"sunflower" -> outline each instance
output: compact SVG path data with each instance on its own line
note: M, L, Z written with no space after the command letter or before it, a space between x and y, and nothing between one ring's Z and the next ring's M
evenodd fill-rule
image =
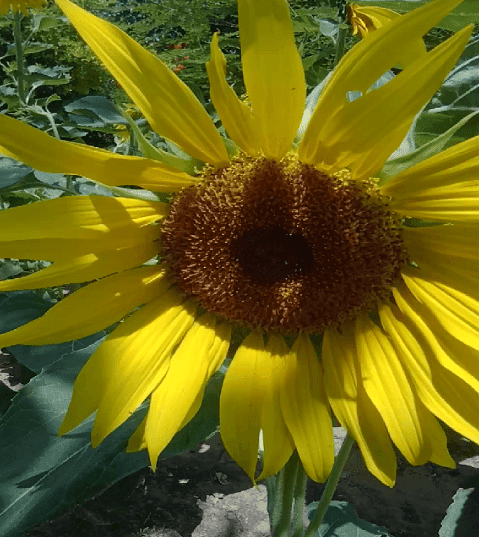
M0 16L3 16L7 14L11 8L13 12L22 11L23 15L28 16L27 8L30 7L37 8L41 7L45 4L47 0L0 0Z
M53 138L15 119L0 115L0 144L3 153L42 171L83 175L108 185L135 185L157 192L174 192L171 202L92 196L62 197L0 212L0 256L48 260L54 264L33 275L1 282L0 292L93 281L52 307L43 317L0 336L0 346L53 344L84 337L122 320L89 359L75 381L72 400L58 434L68 433L96 410L91 445L97 446L149 397L149 412L129 442L128 451L147 449L153 469L168 442L198 411L207 381L225 359L236 326L249 332L235 353L224 380L220 401L220 430L226 449L251 478L255 478L259 433L264 432L264 465L259 479L278 473L296 449L307 474L320 483L328 477L334 458L331 411L359 445L368 469L386 485L394 485L396 469L393 442L411 464L433 463L454 467L439 420L479 444L479 296L477 283L478 137L457 145L381 183L374 177L405 136L415 116L437 90L463 50L473 28L467 26L375 91L367 90L396 61L402 44L418 39L460 2L456 0L433 1L370 35L345 55L324 89L299 144L293 144L305 105L305 82L286 0L237 0L244 78L250 105L242 102L225 82L226 62L214 34L207 68L213 104L231 141L224 140L194 95L169 68L117 28L65 0L55 1L156 130L206 166L195 176L158 161L122 155ZM349 103L347 91L362 91L359 99ZM426 220L434 225L411 227L413 219ZM158 255L159 263L144 265Z

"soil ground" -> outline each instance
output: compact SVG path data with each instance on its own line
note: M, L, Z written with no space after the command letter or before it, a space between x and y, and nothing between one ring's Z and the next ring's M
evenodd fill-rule
M213 497L221 503L221 498L242 491L256 492L249 479L226 454L220 440L217 436L208 441L209 449L203 452L204 447L162 461L154 475L149 468L142 470L122 480L82 506L77 506L53 521L42 524L24 537L129 537L152 536L189 537L200 523L203 515L202 506L207 499ZM390 489L377 481L365 468L357 448L353 450L333 499L351 502L361 518L380 526L385 526L392 537L436 537L448 507L458 489L472 487L479 477L479 448L455 435L451 438L450 451L457 462L466 460L467 464L460 464L453 470L430 464L414 468L398 455L398 474L396 486ZM320 499L324 485L308 482L307 503ZM336 437L340 442L341 430L336 430ZM456 537L472 537L479 532ZM477 518L479 522L479 502L475 502L478 509Z

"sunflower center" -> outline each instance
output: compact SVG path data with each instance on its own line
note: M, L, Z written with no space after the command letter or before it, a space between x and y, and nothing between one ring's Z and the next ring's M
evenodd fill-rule
M382 198L373 181L352 181L347 171L330 176L300 162L291 153L279 162L267 159L239 156L228 167L216 170L206 170L198 184L184 189L174 200L169 214L162 224L163 257L172 280L186 296L194 297L208 311L245 325L288 333L299 332L316 333L354 318L360 311L373 309L377 301L390 296L390 288L399 276L401 266L407 262L399 218L387 208L387 201Z
M252 280L266 285L286 280L300 274L305 274L314 267L314 259L312 250L305 238L299 233L290 233L278 226L255 228L248 230L242 235L232 240L230 248L231 254L237 261L243 273Z

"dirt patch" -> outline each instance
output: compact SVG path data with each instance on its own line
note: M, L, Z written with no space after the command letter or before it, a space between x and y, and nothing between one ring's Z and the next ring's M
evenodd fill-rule
M240 491L252 489L250 480L226 453L218 435L196 450L166 459L159 464L155 475L148 468L125 478L82 506L77 506L57 519L40 525L23 537L138 537L143 536L167 537L190 537L203 518L205 506L214 504L212 527L221 527L221 518L228 519L230 510L228 497ZM355 445L339 483L334 499L347 501L355 507L360 517L375 524L387 527L393 537L437 537L441 522L457 489L472 487L479 478L479 447L448 431L451 453L457 462L466 461L453 470L430 464L413 468L398 454L398 474L396 486L391 489L383 485L367 471ZM324 485L308 482L307 503L320 499ZM334 428L338 448L345 433L342 429ZM248 509L251 493L244 494L244 509ZM209 533L210 537L215 537L221 534ZM268 521L265 511L263 523Z

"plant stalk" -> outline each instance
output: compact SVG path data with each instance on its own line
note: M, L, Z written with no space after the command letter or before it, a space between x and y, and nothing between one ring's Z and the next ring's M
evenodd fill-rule
M19 99L19 103L22 107L26 104L25 97L25 84L24 61L24 54L21 27L21 22L23 15L18 11L14 13L14 22L13 27L15 50L17 69L17 88Z
M320 501L317 508L314 518L309 525L303 537L314 537L316 534L324 518L337 486L340 476L345 465L353 445L355 441L348 435L347 435L336 458L330 475L328 479Z
M272 537L291 537L291 517L296 478L299 464L299 458L295 450L290 458L284 467L277 476L275 486L272 510L270 522L271 522Z
M305 505L306 488L307 480L307 475L302 466L301 462L299 462L294 491L294 503L292 517L293 537L302 537L304 533L304 528L303 517Z

